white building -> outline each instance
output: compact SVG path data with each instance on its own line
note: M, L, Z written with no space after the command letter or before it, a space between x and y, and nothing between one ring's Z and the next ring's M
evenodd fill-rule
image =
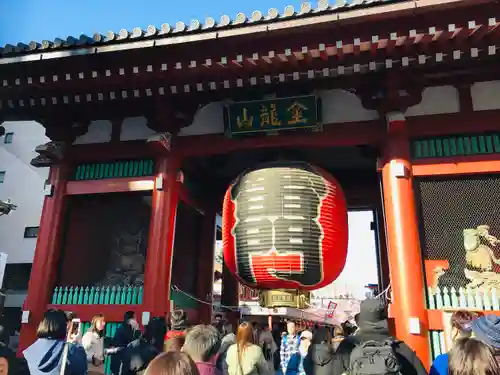
M7 253L7 265L2 287L7 291L5 306L6 317L17 315L26 295L28 282L34 255L44 195L43 190L45 181L48 176L49 168L35 168L30 165L30 161L39 154L34 152L35 147L49 141L45 134L45 129L36 122L30 121L26 122L5 122L1 125L6 129L4 137L0 137L0 199L5 200L10 199L18 208L9 214L0 217L0 252Z

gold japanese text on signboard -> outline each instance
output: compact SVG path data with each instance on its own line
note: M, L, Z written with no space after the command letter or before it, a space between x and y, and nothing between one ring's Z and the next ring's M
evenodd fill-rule
M316 128L320 123L318 99L315 95L267 100L242 102L233 103L227 106L227 119L229 132L233 135L248 133L259 133L274 132L282 130Z

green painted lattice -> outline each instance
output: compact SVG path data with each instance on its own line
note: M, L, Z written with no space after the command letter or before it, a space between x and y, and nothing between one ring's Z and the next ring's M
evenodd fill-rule
M61 305L85 305L94 304L103 305L101 304L112 305L137 305L142 303L143 295L143 288L130 286L126 287L115 286L109 287L80 287L55 287L52 299L52 304Z
M79 181L82 180L93 180L113 178L141 177L148 176L152 176L154 173L154 164L153 160L150 159L146 160L136 160L120 161L105 163L94 163L77 165L74 171L73 180Z
M500 153L500 133L498 134L481 134L460 136L428 138L412 140L412 156L416 159L443 157L461 156L478 155Z

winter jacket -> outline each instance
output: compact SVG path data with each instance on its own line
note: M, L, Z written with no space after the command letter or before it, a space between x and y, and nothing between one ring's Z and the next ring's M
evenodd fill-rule
M59 375L61 370L62 360L65 345L68 345L68 351L65 375L86 375L88 370L85 351L82 346L75 344L66 344L64 340L38 339L29 347L22 352L27 362L29 369L31 375Z
M348 362L343 364L344 358L336 354L332 347L326 344L311 344L309 348L308 353L304 359L303 366L306 375L340 375L344 373L344 368L348 368Z
M236 343L236 335L233 333L229 333L223 337L217 358L216 363L216 367L223 373L227 373L227 367L226 360L227 352L230 346Z
M122 351L121 360L122 358L121 368L122 370L120 375L134 375L146 369L149 364L160 352L148 341L142 338L133 341Z
M353 336L348 337L342 341L337 349L336 353L343 357L342 361L344 368L337 374L339 375L348 370L349 364L350 354L354 348L361 343L368 341L377 341L382 342L392 338L389 334L386 323L384 324L376 324L374 323L363 327ZM394 345L394 352L401 366L401 375L427 375L427 372L424 366L413 350L403 342L399 342Z
M432 365L429 374L432 375L447 375L448 373L448 363L449 357L448 353L445 353L438 356L437 356Z
M270 375L274 374L274 369L270 369L260 347L252 344L246 347L241 354L241 361L240 358L239 351L237 346L235 343L228 348L226 359L228 375Z
M113 375L120 375L120 367L123 360L124 350L134 339L136 333L130 324L124 323L118 327L114 336L111 341L111 345L114 351L111 355L111 360L110 369Z

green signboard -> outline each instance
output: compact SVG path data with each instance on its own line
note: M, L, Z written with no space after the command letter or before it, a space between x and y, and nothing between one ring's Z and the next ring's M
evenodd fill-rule
M316 96L310 95L308 96L303 96L265 100L241 102L230 103L227 107L227 127L231 135L235 135L251 133L265 133L276 132L284 130L301 129L314 129L318 127L320 122L319 110L320 111L319 101Z

